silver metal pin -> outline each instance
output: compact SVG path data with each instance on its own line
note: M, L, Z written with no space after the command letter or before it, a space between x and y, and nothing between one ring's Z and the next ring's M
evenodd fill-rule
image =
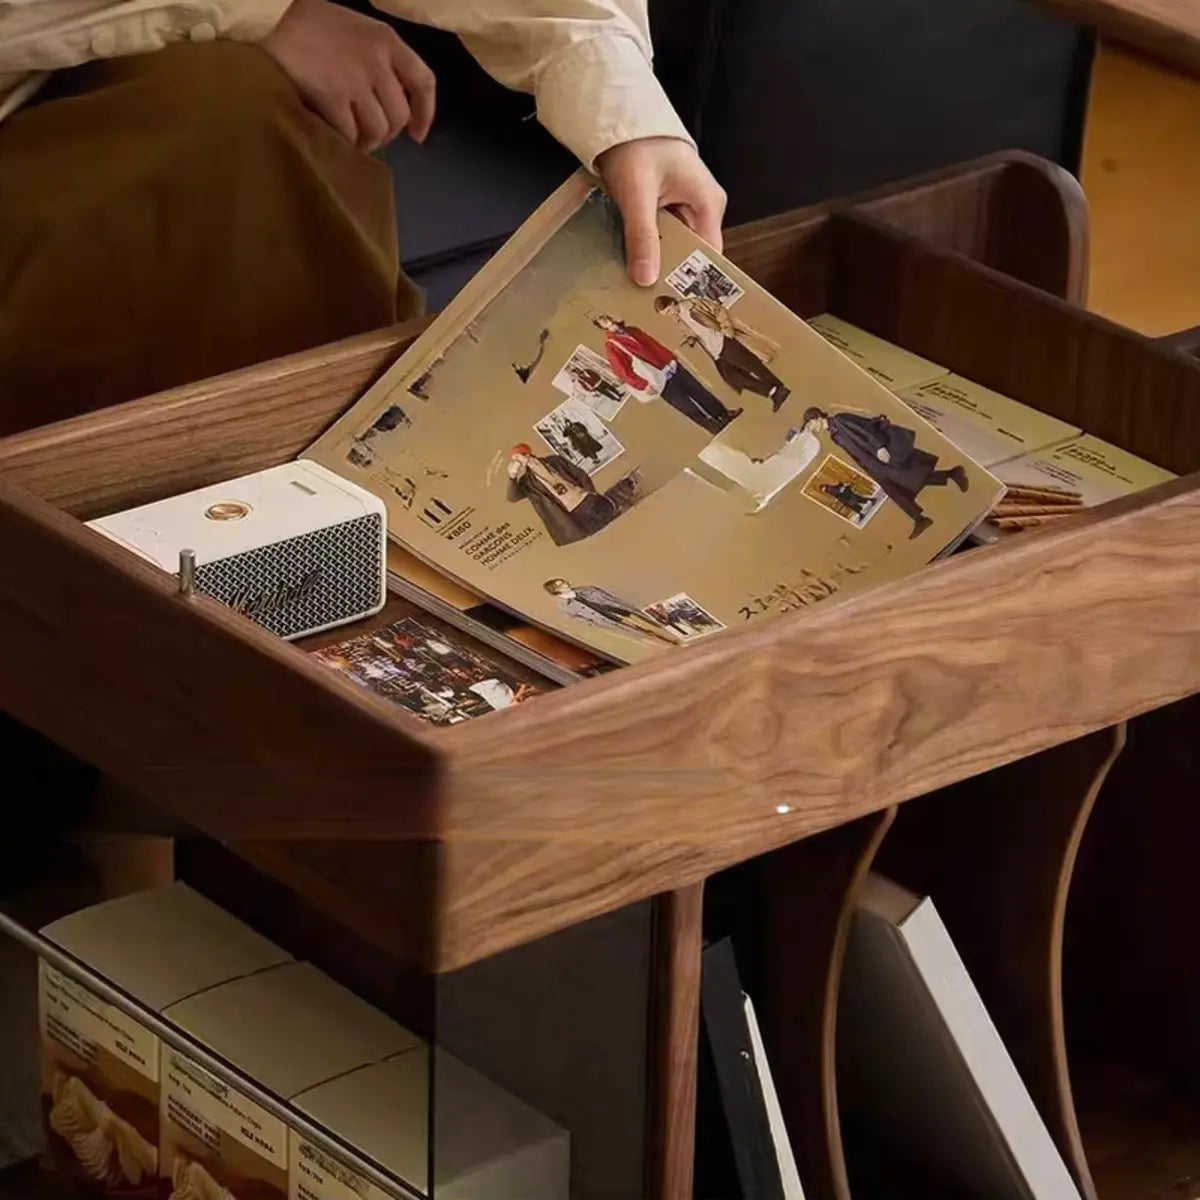
M195 592L196 562L195 550L185 549L180 551L179 562L179 590L182 595L189 596Z

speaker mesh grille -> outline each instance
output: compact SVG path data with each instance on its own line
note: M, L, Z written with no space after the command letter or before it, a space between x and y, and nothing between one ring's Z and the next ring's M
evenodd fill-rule
M272 632L284 638L356 616L377 607L383 596L381 556L382 516L373 514L196 567L197 589L238 610Z

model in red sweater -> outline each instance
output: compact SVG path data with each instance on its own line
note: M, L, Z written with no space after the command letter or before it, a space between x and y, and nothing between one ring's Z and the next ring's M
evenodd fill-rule
M611 368L636 398L644 402L659 398L686 417L712 434L718 434L743 411L739 408L731 411L681 363L675 353L641 329L623 323L606 315L595 317L595 325L605 333L605 354Z

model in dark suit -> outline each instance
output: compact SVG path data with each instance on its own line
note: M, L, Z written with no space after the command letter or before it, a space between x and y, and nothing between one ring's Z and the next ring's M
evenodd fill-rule
M824 493L843 506L850 509L860 518L865 517L870 509L872 497L863 495L853 489L849 484L838 483L836 484L822 484L821 489Z
M961 464L948 469L938 469L936 456L915 446L915 431L892 423L886 415L870 416L852 412L828 414L814 406L804 413L804 429L827 432L830 439L854 461L915 524L909 538L916 538L933 523L918 503L918 496L924 488L954 482L964 493L970 484L964 468Z

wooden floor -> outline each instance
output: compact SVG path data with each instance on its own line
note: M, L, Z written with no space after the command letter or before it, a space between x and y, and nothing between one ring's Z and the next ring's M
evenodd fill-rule
M1081 175L1091 208L1092 242L1090 305L1095 311L1152 336L1162 336L1200 325L1200 79L1187 77L1113 47L1102 47L1095 64Z

